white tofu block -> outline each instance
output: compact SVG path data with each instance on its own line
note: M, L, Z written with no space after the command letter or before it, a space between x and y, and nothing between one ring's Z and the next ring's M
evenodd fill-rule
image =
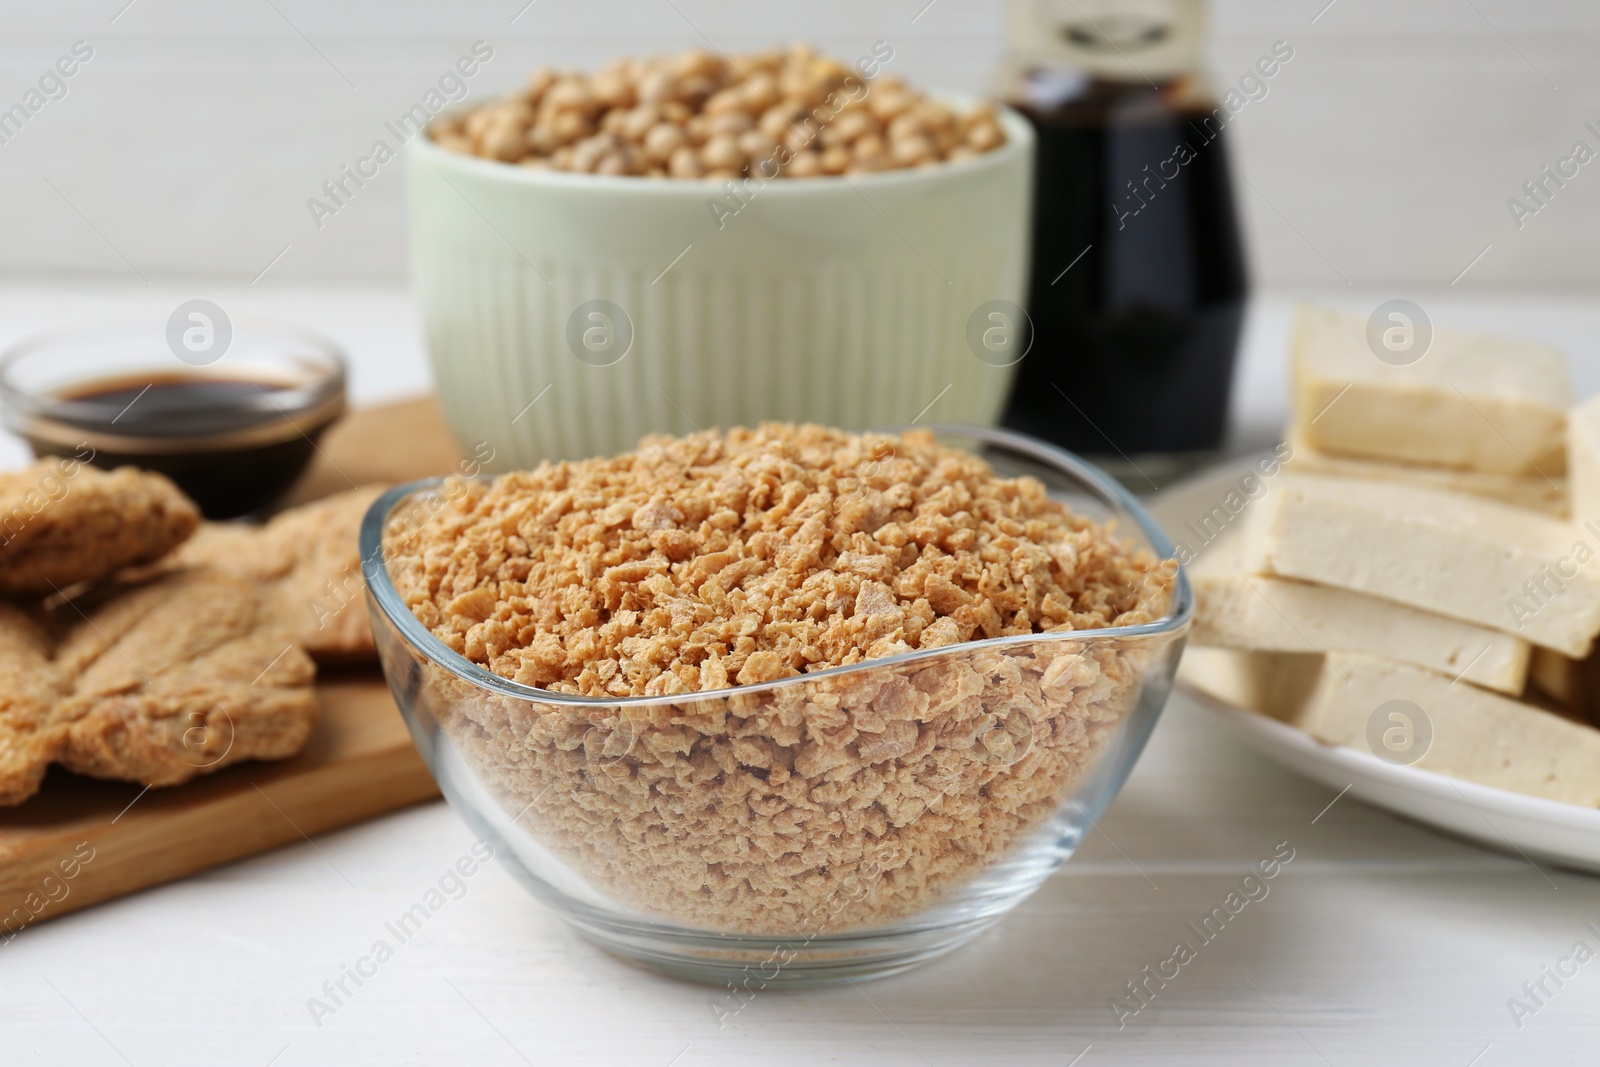
M1569 434L1568 471L1570 483L1572 513L1577 522L1600 522L1600 397L1596 397L1575 408L1569 415Z
M1183 660L1183 678L1219 699L1295 725L1324 743L1366 752L1433 772L1529 795L1590 807L1600 807L1600 731L1531 705L1420 668L1361 653L1331 653L1327 658L1288 654L1232 652L1218 649L1192 649ZM1386 744L1385 734L1394 729L1406 731L1393 740L1404 743L1400 753L1374 751ZM1410 706L1390 707L1392 701L1407 701ZM1398 710L1404 719L1390 718Z
M1600 548L1595 532L1525 510L1466 495L1397 484L1311 475L1284 475L1247 520L1244 569L1352 590L1493 629L1580 659L1587 654L1600 627L1600 565L1586 569Z
M1381 360L1369 343L1367 319L1302 305L1295 325L1292 360L1296 425L1314 447L1330 453L1500 473L1556 476L1566 470L1566 414L1573 401L1565 357L1557 350L1533 343L1434 329L1426 354L1404 366Z
M1297 472L1330 474L1342 477L1399 482L1448 491L1465 493L1563 518L1571 516L1568 486L1572 469L1569 457L1569 474L1548 476L1495 473L1418 465L1331 454L1315 448L1298 429L1292 429L1290 435L1291 458L1285 464L1286 469ZM1596 500L1596 517L1600 519L1600 500Z
M1407 701L1421 709L1432 736L1422 756L1410 764L1419 768L1520 793L1590 807L1600 807L1600 731L1522 702L1450 680L1432 672L1359 653L1333 653L1295 724L1323 742L1382 755L1370 742L1392 726L1407 727L1391 720L1380 710L1391 701Z
M1516 696L1523 692L1529 671L1530 645L1522 639L1476 625L1347 590L1276 577L1244 574L1238 540L1231 538L1190 569L1198 607L1192 643L1264 651L1326 654L1335 651L1358 651L1385 656Z

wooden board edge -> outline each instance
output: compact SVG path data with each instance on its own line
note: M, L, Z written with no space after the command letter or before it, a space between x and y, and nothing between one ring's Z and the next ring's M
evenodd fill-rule
M18 899L0 901L0 946L28 928L103 902L166 883L438 797L440 791L415 749L408 744L295 777L268 781L262 789L241 790L197 809L176 813L161 825L160 834L112 831L110 822L83 834L80 843L64 847L60 856L37 862L30 882L35 888ZM340 778L359 774L364 788L352 794ZM262 819L258 809L269 805L278 809L274 819ZM91 851L87 861L73 850L86 847ZM17 880L27 877L25 871L11 873ZM18 911L28 918L19 924Z

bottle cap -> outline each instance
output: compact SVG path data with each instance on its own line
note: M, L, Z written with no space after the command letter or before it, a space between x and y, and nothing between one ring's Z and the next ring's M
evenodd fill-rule
M1087 76L1108 80L1159 83L1199 69L1203 53L1205 14L1204 0L1013 0L1008 28L1013 62L1023 66L1076 70Z

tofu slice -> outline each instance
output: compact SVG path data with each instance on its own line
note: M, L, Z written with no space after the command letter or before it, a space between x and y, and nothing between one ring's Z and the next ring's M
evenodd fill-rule
M1318 653L1357 651L1382 655L1517 696L1526 686L1531 646L1522 639L1476 625L1347 590L1244 572L1242 542L1230 537L1191 569L1190 578L1199 604L1191 643L1273 652Z
M1573 470L1570 450L1567 476L1518 475L1425 466L1330 454L1314 448L1298 428L1293 428L1288 437L1292 455L1286 462L1286 469L1297 472L1322 473L1351 478L1400 482L1448 491L1465 493L1536 511L1559 518L1568 518L1572 513L1569 492L1569 479ZM1595 496L1600 498L1600 462L1597 458ZM1600 518L1600 499L1596 499L1594 515L1589 517ZM1597 412L1597 428L1600 428L1600 412Z
M1427 353L1410 365L1396 366L1381 360L1367 343L1367 319L1322 308L1301 306L1292 341L1295 422L1312 446L1329 453L1498 473L1555 476L1566 470L1566 415L1574 400L1565 358L1558 350L1534 343L1435 329Z
M1536 513L1466 495L1405 485L1304 474L1283 476L1246 521L1244 571L1288 577L1363 593L1499 631L1579 659L1587 655L1600 628L1600 567L1585 569L1597 553L1591 532Z
M1199 649L1208 654L1192 665L1186 652L1184 678L1222 699L1295 725L1325 743L1373 753L1370 737L1381 739L1388 728L1409 726L1420 739L1423 725L1392 720L1384 706L1398 699L1420 710L1432 739L1411 766L1515 792L1588 807L1600 807L1600 731L1528 704L1412 666L1361 653L1332 652L1326 658L1265 653L1231 653L1213 649ZM1235 698L1276 701L1269 706Z
M1568 470L1571 489L1571 502L1573 517L1579 522L1600 522L1600 395L1573 409L1569 417L1569 433Z
M1297 716L1297 725L1324 742L1370 752L1371 721L1383 704L1403 699L1421 708L1433 730L1431 744L1413 766L1482 784L1587 807L1600 807L1600 731L1522 702L1462 684L1418 668L1359 653L1332 653L1304 710Z

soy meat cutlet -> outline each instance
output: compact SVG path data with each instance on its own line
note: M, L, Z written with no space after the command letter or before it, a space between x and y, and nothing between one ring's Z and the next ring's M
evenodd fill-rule
M364 584L358 542L361 521L372 501L383 491L383 487L362 487L285 511L261 527L207 523L171 557L174 566L203 566L239 577L261 588L273 613L285 625L294 641L321 663L344 664L374 659L376 651L364 601Z
M173 785L246 759L284 759L300 750L314 725L317 708L312 686L315 668L252 586L237 578L203 569L169 573L148 583L116 591L68 629L57 650L56 667L73 682L59 713L71 723L57 761L76 773L162 786Z
M19 609L0 602L0 806L13 806L35 794L50 763L54 761L65 743L67 724L61 714L60 706L67 682L50 660L50 643L44 629Z
M0 473L0 595L16 597L42 596L82 582L99 581L125 568L159 559L190 536L200 521L198 509L171 481L161 475L124 466L108 473L75 461L46 459L18 471Z

